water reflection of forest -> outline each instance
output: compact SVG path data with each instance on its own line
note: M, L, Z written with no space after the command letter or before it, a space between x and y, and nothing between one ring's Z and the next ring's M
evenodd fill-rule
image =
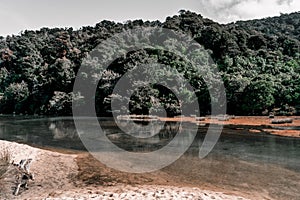
M125 150L139 152L149 151L153 151L161 148L168 144L171 140L172 141L177 134L182 134L182 124L179 122L167 122L155 121L146 123L140 122L134 122L134 124L124 121L117 124L113 122L108 121L100 123L101 130L102 129L104 134L108 137L110 141L121 148ZM55 120L47 122L47 128L51 133L53 140L58 141L66 141L76 143L81 143L79 136L76 130L75 124L70 120ZM185 129L184 137L190 138L189 131ZM186 140L182 140L183 143Z
M119 128L116 127L112 128L104 129L106 133L108 138L116 145L123 149L130 151L138 152L142 151L153 151L162 148L169 143L178 135L181 137L179 145L183 146L188 142L189 142L191 137L194 138L195 136L195 131L190 131L187 129L183 128L183 124L179 122L166 122L156 121L154 122L149 122L146 124L140 123L136 123L132 127L132 123L128 122L129 123L123 122L121 123ZM185 130L183 134L183 129ZM118 129L117 131L114 129ZM126 130L126 132L123 131Z

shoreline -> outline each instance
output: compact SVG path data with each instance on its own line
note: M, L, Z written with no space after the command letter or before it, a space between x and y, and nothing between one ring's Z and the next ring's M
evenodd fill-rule
M11 174L12 168L5 176L5 181L0 184L0 199L111 199L154 199L158 198L172 199L172 195L177 198L201 198L206 200L215 199L281 199L284 197L290 198L298 195L295 191L290 188L298 185L300 188L300 174L289 169L266 162L258 163L241 160L225 155L217 155L209 156L203 160L195 159L191 157L187 154L171 165L156 172L144 174L130 174L117 171L109 168L96 160L87 152L49 147L30 146L25 144L0 140L0 150L9 149L13 155L12 159L17 163L22 159L27 158L33 158L33 162L31 168L37 179L29 184L29 190L22 191L20 196L13 196L11 190L14 186ZM280 136L289 137L296 137L288 135L289 131L270 128L270 119L267 117L242 117L244 116L224 121L209 121L205 119L204 123L222 123L226 127L228 132L232 129L239 130L246 134L254 134L267 133L278 130ZM287 124L282 127L299 127L300 123L300 118L295 115L293 123ZM280 179L276 179L278 174L280 174ZM276 190L279 186L280 191ZM4 193L8 196L3 197Z
M157 120L163 122L184 122L197 124L200 126L218 125L227 126L234 126L237 128L244 128L249 130L249 132L256 133L265 133L273 135L288 137L300 138L300 116L275 116L274 118L270 118L267 116L236 116L226 115L222 117L214 116L209 116L201 117L202 119L197 121L195 117L189 117L185 116L179 117L164 117L152 116ZM7 115L0 115L0 121L2 116L3 119L20 120L25 120L36 119L36 120L48 118L51 119L73 119L73 116L63 116L59 117L51 116L29 116L21 115L23 116L15 115L17 116ZM279 120L286 119L289 118L293 120L292 123L272 124L270 121L274 119ZM113 117L98 117L104 121L102 122L113 120ZM144 120L138 119L141 123ZM81 117L84 119L89 117ZM131 119L129 120L136 121ZM144 121L147 122L147 119Z
M248 199L264 199L268 200L277 199L289 199L299 197L297 189L300 184L300 173L277 165L266 163L259 163L242 160L233 157L216 154L201 160L187 154L183 156L169 166L154 172L142 174L131 174L118 171L107 167L94 158L87 152L75 152L59 150L58 153L55 148L48 150L29 146L29 145L0 140L0 150L7 149L13 154L13 158L17 163L20 159L29 158L34 158L30 169L35 175L35 180L29 183L29 189L21 192L19 196L12 196L12 189L15 185L12 179L12 168L8 172L0 182L0 199L105 199L148 199L201 198L205 200L218 199L237 199L241 200Z
M267 116L230 116L225 120L219 120L215 118L205 117L205 119L201 121L197 121L194 117L170 118L158 118L162 121L173 122L186 122L197 123L203 126L207 126L211 124L216 125L222 125L227 127L244 128L249 130L249 132L256 133L265 133L278 136L291 137L300 138L300 116L288 116L290 117L282 116L276 116L275 118L271 119ZM294 119L292 123L274 124L271 123L271 120L275 119L286 119L288 118ZM294 128L297 127L297 129Z
M22 144L0 140L0 150L6 149L10 152L13 160L17 163L22 159L27 158L32 158L31 172L35 174L35 180L29 183L29 190L21 191L19 196L12 195L14 186L13 173L14 169L11 165L8 170L1 179L0 190L0 198L9 199L105 199L164 199L201 198L205 200L216 199L237 199L242 200L247 199L237 192L225 190L219 191L215 188L188 186L188 184L174 184L167 182L172 181L165 172L157 172L150 174L136 175L138 174L127 174L110 169L103 165L87 159L87 154L80 153L76 154L65 154L37 148ZM87 170L94 171L93 177L85 177L81 173L85 174ZM89 181L94 180L95 182L86 183L85 180ZM99 171L95 170L92 165L95 165ZM93 179L98 176L98 180ZM85 162L89 162L87 165Z

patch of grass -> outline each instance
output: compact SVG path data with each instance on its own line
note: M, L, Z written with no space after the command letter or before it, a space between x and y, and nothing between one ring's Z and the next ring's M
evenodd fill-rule
M0 153L0 179L7 170L10 163L11 158L11 154L9 150L5 149L3 149Z

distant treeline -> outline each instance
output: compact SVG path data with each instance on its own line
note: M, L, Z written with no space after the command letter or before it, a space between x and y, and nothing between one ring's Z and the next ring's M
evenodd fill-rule
M139 26L163 27L191 35L198 43L210 51L223 79L226 90L227 100L227 113L238 115L266 115L272 112L276 114L293 115L300 114L300 13L284 14L278 17L224 24L219 24L203 17L198 14L182 10L178 15L167 17L165 22L136 20L119 23L104 20L94 26L82 27L79 31L71 28L43 28L37 31L26 30L19 35L0 37L1 58L0 63L0 113L7 114L15 114L72 115L72 100L85 102L84 95L72 94L74 79L83 60L91 50L104 40L123 30ZM124 57L112 63L112 73L105 73L109 81L100 81L95 97L97 113L102 116L111 114L110 101L110 96L117 79L127 69L155 58L158 62L185 69L185 62L178 60L172 62L173 56L167 52L146 49L135 52L130 52ZM147 114L151 105L152 97L162 100L169 116L180 114L180 104L171 92L165 88L156 85L149 88L140 88L131 99L130 108L132 113L141 114ZM201 114L210 114L210 97L201 77L190 76L190 79L198 97Z

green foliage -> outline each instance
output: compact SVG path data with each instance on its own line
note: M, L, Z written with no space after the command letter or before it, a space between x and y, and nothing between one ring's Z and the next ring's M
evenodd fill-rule
M190 11L181 10L178 15L167 17L166 22L136 20L127 22L123 24L105 20L99 23L94 27L84 27L76 31L71 28L43 28L37 31L25 31L20 35L9 36L0 40L0 113L16 113L66 115L71 115L71 105L74 100L79 103L96 101L96 111L103 115L109 115L111 110L110 105L113 89L120 78L129 70L134 69L137 65L155 62L169 66L181 73L193 87L197 95L202 114L210 113L210 101L216 101L209 95L210 83L217 81L216 75L208 70L208 57L204 55L200 45L212 53L213 61L218 64L212 66L218 68L225 84L228 104L228 110L229 114L249 115L267 113L276 108L287 114L299 112L300 104L300 13L284 14L278 17L268 18L259 20L241 21L225 25L221 25ZM191 35L199 44L198 53L190 57L195 61L203 63L201 70L207 75L202 78L195 68L187 61L173 54L172 50L179 49L183 52L188 51L167 36L162 34L156 36L170 47L169 52L163 51L161 46L154 49L144 49L132 52L122 52L123 56L112 63L107 70L86 55L101 42L114 34L138 26L157 26L171 29ZM155 107L164 107L171 116L180 113L180 107L185 103L193 100L191 94L184 85L175 89L183 98L185 102L180 102L171 91L157 85L139 86L130 100L131 112L145 114ZM72 91L76 73L87 82L95 82L100 79L95 96L91 99L86 99L87 93L73 95ZM109 60L114 53L114 49L102 49L103 60ZM168 77L163 70L158 69L154 75L159 79L163 76L167 82ZM89 71L81 74L77 73L80 66L86 67ZM114 94L123 102L122 95ZM119 42L126 47L126 41Z
M1 99L1 105L0 109L5 111L8 109L12 109L7 111L11 112L19 112L23 110L24 110L24 106L26 105L26 100L28 99L29 95L29 91L27 83L26 84L23 80L21 83L11 83L5 90L2 98Z
M252 115L261 115L263 111L267 109L268 110L275 102L274 96L273 96L275 91L274 86L271 81L265 80L254 80L250 82L250 83L244 91L243 100L243 107L242 105L243 112L248 113Z
M64 115L71 115L72 113L71 106L73 101L75 105L78 104L82 103L83 97L79 94L74 94L73 92L69 93L62 92L58 91L56 91L55 90L54 95L49 102L49 105L48 110L49 114L55 115L59 114Z

